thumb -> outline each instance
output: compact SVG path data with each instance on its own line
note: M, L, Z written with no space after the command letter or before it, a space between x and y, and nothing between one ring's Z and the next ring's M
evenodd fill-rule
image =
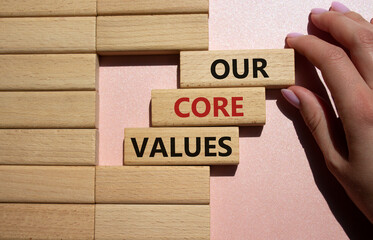
M334 175L339 175L345 164L345 160L340 151L340 144L341 138L337 138L334 130L337 124L336 118L331 110L328 110L327 104L317 95L305 88L298 86L293 86L287 89L282 89L281 91L285 99L294 106L299 109L304 120L311 132L323 154L328 168ZM344 130L340 129L338 130L342 131Z

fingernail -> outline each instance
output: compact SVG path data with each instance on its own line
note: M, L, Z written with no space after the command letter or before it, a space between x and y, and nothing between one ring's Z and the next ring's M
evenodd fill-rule
M328 11L328 10L321 8L313 8L311 11L312 14L321 14Z
M293 38L301 36L303 36L303 34L295 32L294 32L287 34L287 36L285 37L289 38Z
M339 2L335 1L333 2L332 2L331 6L333 10L338 12L345 13L350 12L350 10L343 4Z
M284 98L291 104L298 109L300 108L300 101L298 97L294 94L294 92L288 89L281 89L281 92Z

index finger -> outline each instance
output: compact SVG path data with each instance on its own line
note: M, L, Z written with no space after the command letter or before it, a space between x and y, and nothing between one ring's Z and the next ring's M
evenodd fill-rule
M367 22L360 17L360 20L356 20L358 15L351 11L345 14L338 12L330 11L328 12L311 14L312 21L319 29L329 33L341 44L348 49L352 61L368 85L373 89L373 78L371 68L373 64L373 27ZM352 14L354 14L354 20L351 19ZM350 17L347 16L348 13Z
M292 33L288 35L286 40L288 45L303 55L315 66L320 69L326 84L328 87L333 97L336 106L340 115L342 116L345 109L350 110L354 108L354 101L350 101L356 98L357 92L362 90L368 87L358 71L344 50L338 47L320 39L315 36L309 35L306 36Z

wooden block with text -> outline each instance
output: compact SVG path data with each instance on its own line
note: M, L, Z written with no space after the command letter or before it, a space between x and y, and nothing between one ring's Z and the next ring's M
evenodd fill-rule
M0 24L1 28L0 35L0 53L79 53L96 53L96 17L41 17L39 18L0 18Z
M10 55L0 55L0 72L1 76L0 81L0 90L34 90L95 90L96 86L96 79L98 79L98 59L96 54L35 54L19 55L12 54Z
M22 17L28 17L33 16L37 17L44 16L96 16L96 0L75 0L71 1L61 0L1 0L0 3L0 17L9 17L13 16Z
M82 92L78 91L47 92L41 91L43 92L0 92L0 128L95 128L95 108L96 96L95 91L86 91Z
M283 88L295 84L294 49L263 49L261 50L235 50L213 51L189 51L181 52L180 57L180 88L186 88L224 87L250 87L257 86L271 88Z
M96 165L96 130L94 129L0 129L0 164L5 164L12 165L16 164L21 165Z
M91 204L18 204L0 203L0 239L23 239L27 240L32 239L94 239L94 227L95 205Z
M71 167L63 166L14 166L0 165L0 202L15 203L94 203L95 179L95 166L75 166Z
M239 162L239 134L238 127L187 127L183 128L129 128L125 129L124 150L124 164L127 165L237 165Z
M97 17L97 51L101 54L115 54L119 53L130 54L139 54L149 52L158 53L169 52L177 52L181 50L208 50L208 14L179 14L177 15L145 15L123 16L101 16Z
M126 239L137 240L150 239L191 239L206 240L210 239L210 209L209 205L135 205L117 205L97 204L95 217L95 239L99 240Z
M151 204L155 203L170 204L208 204L210 197L209 182L210 184L210 174L209 167L205 166L156 166L152 167L146 166L120 166L116 167L108 166L98 166L96 169L96 203L144 203Z
M178 89L152 90L151 97L152 95L151 106L152 126L158 127L165 126L252 126L265 125L265 89L262 87L254 87L252 88L244 88L188 89Z
M117 15L140 14L161 14L184 13L208 13L209 9L209 0L190 0L186 1L180 0L157 0L156 4L153 0L97 0L97 7L98 15Z

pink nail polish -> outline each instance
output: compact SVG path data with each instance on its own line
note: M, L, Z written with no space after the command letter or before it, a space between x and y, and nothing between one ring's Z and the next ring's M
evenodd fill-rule
M333 10L341 13L346 13L351 11L343 4L339 2L335 1L333 2L332 2L331 6Z
M294 92L288 89L281 89L281 92L284 98L291 104L298 109L300 108L300 101L298 97L294 94Z
M303 34L294 32L287 34L287 36L285 37L289 38L293 38L301 36L303 36Z
M327 12L328 10L321 8L313 8L311 11L312 14L321 14Z

